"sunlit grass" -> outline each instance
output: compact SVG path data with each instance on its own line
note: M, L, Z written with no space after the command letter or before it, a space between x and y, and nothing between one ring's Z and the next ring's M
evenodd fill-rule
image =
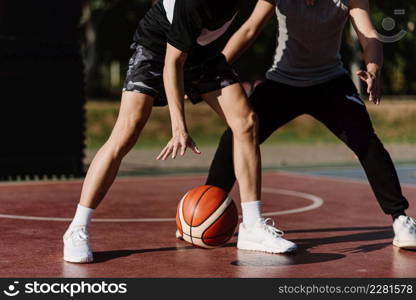
M387 143L416 143L416 101L407 101L385 101L379 106L368 104L367 106L377 132L383 141ZM321 124L309 116L301 116L282 128L269 138L268 143L334 143L338 140ZM119 102L105 102L89 101L87 105L87 124L86 143L88 148L93 149L97 148L105 142L111 132L117 117ZM225 128L224 123L206 104L202 103L197 105L186 104L186 116L189 129L192 136L199 145L215 145ZM154 108L149 121L144 130L136 147L158 147L164 145L171 136L171 128L168 108Z

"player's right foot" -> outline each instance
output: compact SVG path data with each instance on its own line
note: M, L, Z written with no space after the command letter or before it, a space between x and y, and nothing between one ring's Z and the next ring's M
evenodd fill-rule
M278 253L287 253L295 251L297 248L296 244L283 238L282 237L284 232L274 227L274 221L271 219L260 219L255 225L248 226L243 223L240 224L239 229L237 247L238 249L264 252L277 254Z
M64 260L68 262L77 263L88 263L93 262L93 256L89 242L89 237L88 230L86 226L76 226L68 228L66 232L63 237L64 247Z
M407 249L416 249L416 219L406 216L400 216L394 221L393 226L395 236L393 241L393 245L400 248Z

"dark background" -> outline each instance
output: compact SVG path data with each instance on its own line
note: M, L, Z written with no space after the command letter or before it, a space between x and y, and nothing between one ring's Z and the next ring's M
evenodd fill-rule
M131 52L129 47L135 30L140 19L152 5L152 0L147 0L0 0L0 98L2 102L0 113L0 134L2 138L0 150L0 180L15 179L20 176L82 176L84 171L83 163L86 135L90 134L90 144L101 144L108 135L113 123L116 110L112 109L110 121L107 125L102 112L90 109L89 122L99 128L98 133L87 130L86 117L86 99L103 100L119 100L121 88ZM383 74L383 88L386 95L416 95L416 39L415 34L416 2L400 0L395 1L371 1L374 24L382 35L392 36L400 30L407 30L406 36L396 43L384 43L385 63ZM272 21L254 44L237 63L236 67L244 81L251 83L263 79L265 72L271 65L275 48L276 22ZM361 52L352 38L349 24L346 28L342 52L345 65L349 68L352 63L361 64ZM249 16L257 0L245 0L237 19L227 34L216 42L221 49L230 36ZM396 23L395 28L387 32L381 27L386 17L392 17ZM398 16L393 14L395 9L405 9L405 15ZM166 125L168 116L163 114L160 121ZM203 131L202 136L208 135Z
M88 69L87 94L91 97L119 97L120 89L130 54L129 46L138 22L151 5L152 0L93 0L84 2L84 14L81 31L89 33L89 37L94 36L95 42L91 38L84 43ZM385 94L416 94L416 56L411 54L416 52L416 38L414 29L416 17L416 2L406 0L384 1L378 1L372 0L371 5L372 18L377 29L383 35L392 36L402 29L407 31L407 35L399 42L384 45L385 57L385 64L383 74L383 88ZM275 48L276 21L273 19L255 43L235 65L243 80L251 82L263 78L265 71L271 66ZM221 48L231 35L249 16L257 1L253 0L244 0L245 4L230 30L217 43ZM345 37L342 49L342 54L345 65L348 67L354 59L360 59L361 53L356 51L350 33L349 23L345 31ZM395 19L396 27L388 32L382 29L382 20L388 17ZM394 15L394 9L405 9L406 14L402 16Z

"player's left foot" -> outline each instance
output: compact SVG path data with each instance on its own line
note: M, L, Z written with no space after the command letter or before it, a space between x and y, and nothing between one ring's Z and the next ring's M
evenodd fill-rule
M63 237L64 245L64 260L68 262L77 263L89 263L93 262L93 254L90 247L88 230L86 226L76 226L68 228Z
M416 249L416 222L415 218L413 218L406 216L400 216L393 222L393 227L395 235L393 242L394 246L405 249Z
M256 224L249 226L243 223L240 224L239 229L237 247L238 249L264 252L277 254L278 253L288 253L296 251L297 245L291 241L287 240L282 237L284 233L280 230L274 227L274 221L271 219L265 219L261 218Z

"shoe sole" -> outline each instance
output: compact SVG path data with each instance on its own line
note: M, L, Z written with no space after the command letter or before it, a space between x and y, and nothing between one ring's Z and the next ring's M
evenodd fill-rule
M403 249L416 250L416 242L414 241L410 241L400 242L396 240L393 240L393 245L399 248Z
M241 250L252 251L264 252L273 254L277 254L290 253L297 251L297 246L289 248L281 249L274 249L263 246L256 243L248 242L237 242L237 248Z
M63 258L66 262L82 264L92 263L93 261L93 257L86 257L79 259L81 258L74 258L66 256Z
M69 251L65 251L64 249L64 253L63 257L64 261L66 261L72 263L84 264L93 262L93 257L92 253L88 253L88 255L82 257L72 256L69 254L67 254L71 252Z

